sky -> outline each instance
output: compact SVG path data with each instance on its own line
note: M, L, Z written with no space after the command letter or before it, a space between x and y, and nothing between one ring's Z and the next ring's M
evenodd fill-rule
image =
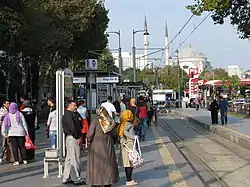
M131 52L132 44L132 30L142 30L144 25L144 17L147 16L149 35L149 48L163 48L164 46L165 24L167 20L169 35L169 41L176 35L191 15L190 11L185 8L186 5L193 4L194 0L124 0L106 0L105 4L107 9L109 10L109 17L110 19L108 31L121 31L121 39L122 51ZM250 44L249 40L244 40L240 39L235 28L227 22L223 25L214 25L213 20L209 17L182 46L179 50L186 48L190 45L206 56L211 62L214 67L219 68L227 68L228 65L238 65L242 68L246 69L250 69ZM194 27L198 25L206 14L205 14L200 17L195 17L191 21L174 42L170 46L170 55L194 28ZM109 47L111 50L118 48L118 37L112 34L109 38ZM136 48L143 48L143 35L138 33L136 36ZM148 58L160 58L163 53L158 53ZM139 53L143 51L136 51Z

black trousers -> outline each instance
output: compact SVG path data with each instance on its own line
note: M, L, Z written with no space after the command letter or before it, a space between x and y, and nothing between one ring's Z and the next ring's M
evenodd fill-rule
M21 159L24 160L28 159L26 157L25 141L25 137L23 136L10 136L11 146L12 144L13 155L16 162L20 160L19 159L18 150L20 150L21 155Z
M216 109L215 111L213 110L212 109L211 114L212 124L218 124L218 112Z
M125 167L126 181L129 182L132 180L133 167Z

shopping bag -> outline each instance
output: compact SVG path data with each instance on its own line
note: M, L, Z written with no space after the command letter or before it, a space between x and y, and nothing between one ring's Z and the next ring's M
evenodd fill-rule
M25 146L26 150L33 150L37 148L35 146L28 135L26 137Z
M139 139L136 135L136 137L133 144L133 150L129 149L126 145L127 144L123 144L125 145L125 149L128 151L129 155L128 154L129 158L129 159L132 164L134 168L136 168L142 165L143 165L144 161L144 159L142 157L141 150L139 142ZM138 148L138 151L135 149Z

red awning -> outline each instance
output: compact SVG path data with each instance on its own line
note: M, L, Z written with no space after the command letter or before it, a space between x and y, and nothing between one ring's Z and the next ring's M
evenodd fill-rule
M241 85L250 85L250 79L241 79L240 82Z

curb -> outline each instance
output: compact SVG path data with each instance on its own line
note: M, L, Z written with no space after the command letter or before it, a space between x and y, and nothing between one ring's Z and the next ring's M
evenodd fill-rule
M242 147L243 148L250 149L250 136L242 134L227 127L223 127L211 125L205 123L201 121L195 119L191 116L184 113L179 112L174 110L169 111L176 116L180 116L185 118L194 123L203 127L209 131L232 142Z

